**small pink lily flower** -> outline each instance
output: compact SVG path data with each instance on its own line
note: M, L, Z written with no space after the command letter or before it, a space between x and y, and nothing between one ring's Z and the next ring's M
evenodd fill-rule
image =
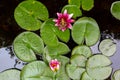
M60 62L56 59L55 60L51 60L49 64L51 70L55 72L57 72L59 70L60 66Z
M64 32L67 28L71 29L72 27L71 23L75 22L73 21L75 20L71 19L73 15L74 14L68 14L66 9L63 14L61 13L57 13L58 19L56 19L52 20L56 23L55 26L56 26L60 29L58 30L62 30Z

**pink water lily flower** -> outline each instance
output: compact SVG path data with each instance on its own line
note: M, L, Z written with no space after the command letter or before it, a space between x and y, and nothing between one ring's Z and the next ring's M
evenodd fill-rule
M64 31L69 28L70 30L72 27L71 23L75 22L73 21L75 20L71 19L73 15L74 14L69 14L68 15L67 10L65 10L64 13L57 13L58 19L56 19L52 20L56 23L55 26L57 26L59 29L60 30Z
M56 59L55 60L51 60L49 64L51 70L55 72L57 72L59 70L60 66L60 62Z

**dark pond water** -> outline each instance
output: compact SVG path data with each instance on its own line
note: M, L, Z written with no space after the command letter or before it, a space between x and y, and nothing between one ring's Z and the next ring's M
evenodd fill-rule
M25 63L19 60L14 54L12 50L12 43L15 37L20 33L24 31L17 25L14 19L14 15L13 15L15 7L23 0L0 0L0 72L7 69L11 68L15 68L20 69L25 65ZM117 0L95 0L95 4L93 9L90 11L89 12L83 11L83 16L87 16L92 17L97 21L100 27L101 33L101 38L99 42L94 46L91 47L93 53L99 53L98 46L100 41L106 38L110 38L112 39L116 42L117 46L117 50L115 54L111 57L110 58L112 62L113 72L118 69L120 69L120 21L115 19L110 13L110 7L112 3L113 2ZM40 1L47 6L48 9L50 14L50 17L56 17L56 12L60 12L60 11L65 4L67 4L67 0L38 0ZM71 49L77 45L71 40L70 40L68 44L68 45ZM36 33L39 33L39 31L36 31ZM110 80L109 78L108 80Z

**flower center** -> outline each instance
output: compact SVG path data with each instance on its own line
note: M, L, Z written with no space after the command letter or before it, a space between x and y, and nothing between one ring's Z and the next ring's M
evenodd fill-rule
M61 27L65 27L66 25L66 20L65 22L64 18L62 18L60 23L61 25Z
M57 63L54 63L50 65L53 67L53 68L57 66Z

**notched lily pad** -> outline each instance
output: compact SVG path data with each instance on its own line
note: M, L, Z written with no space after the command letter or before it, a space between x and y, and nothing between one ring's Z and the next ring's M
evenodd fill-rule
M72 54L71 60L71 64L75 66L82 67L86 68L85 67L87 59L85 56L77 54L73 55Z
M71 5L76 5L79 9L81 5L81 0L68 0L68 3Z
M85 70L86 69L75 66L71 64L68 64L66 68L68 74L70 78L76 80L80 80L81 77Z
M116 50L117 47L115 42L114 44L114 41L110 39L106 39L102 41L99 46L99 50L101 51L103 55L107 56L111 56L115 54L113 53L115 53L117 49Z
M72 55L77 54L83 55L87 58L91 56L92 55L92 51L91 50L88 46L84 45L79 46L75 47L72 51Z
M44 45L42 39L36 34L32 32L24 32L22 33L16 37L13 44L14 50L15 53L17 57L26 62L30 62L31 61L36 60L36 58L35 54L39 54L43 53Z
M41 19L43 21L48 19L49 16L47 8L40 2L33 0L35 1L31 0L26 0L28 1L24 1L19 4L16 8L14 12L14 16L16 21L20 27L26 30L34 31L40 29L41 23L42 25Z
M53 73L44 62L40 61L34 61L24 66L21 72L21 80L52 80ZM48 72L46 75L46 70L48 70ZM49 73L49 77L48 75Z
M60 39L60 40L65 42L69 41L70 35L70 34L69 30L67 30L63 32L58 29L58 27L56 27L54 21L53 23L53 19L50 19L46 21L42 24L40 31L42 33L40 34L42 38L46 45L51 46L57 46L59 41L57 40Z
M5 71L4 71L0 73L0 80L20 80L20 71L16 69L10 69Z
M72 37L74 41L78 44L83 44L85 42L87 46L91 46L95 44L95 42L96 44L100 37L100 32L99 27L97 23L93 18L88 17L84 17L82 18L81 18L77 21L74 23L72 31Z
M85 66L87 59L87 58L82 55L78 54L75 54L74 56L73 54L70 60L70 64L67 65L66 68L68 74L70 78L77 80L80 80L82 75L85 70Z
M91 10L94 6L94 0L81 0L82 8L82 9L87 11Z
M112 3L111 8L110 10L112 15L117 19L120 20L120 1L116 1Z
M67 54L70 50L68 46L66 44L59 42L59 44L58 45L54 47L46 46L45 49L45 53L49 54L50 55L60 55Z
M116 70L112 76L112 80L120 80L120 70Z
M80 9L75 5L67 5L63 7L62 12L64 12L65 8L67 10L69 14L73 14L73 18L76 18L82 16L82 13Z
M110 67L111 61L109 60L110 59L103 55L95 55L91 57L90 57L87 62L86 67L86 68L88 75L94 79L101 80L107 79L111 74L112 70L111 65Z

